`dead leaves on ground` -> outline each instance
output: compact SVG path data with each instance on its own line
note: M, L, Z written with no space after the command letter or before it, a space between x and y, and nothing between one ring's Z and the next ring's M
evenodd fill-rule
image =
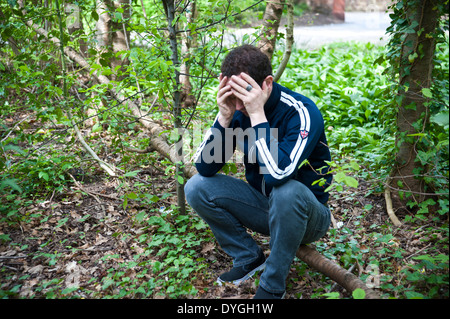
M29 298L36 294L35 288L40 287L46 282L53 282L65 288L81 287L94 277L100 277L105 270L105 264L101 259L106 255L128 250L126 243L115 238L114 234L129 231L130 223L128 214L120 209L122 202L118 200L104 200L101 204L91 197L78 191L67 194L62 198L49 200L27 207L22 207L21 214L29 217L29 221L20 223L17 227L9 227L4 224L0 224L0 232L8 233L14 246L8 245L0 245L0 266L5 267L2 275L9 278L8 282L1 281L1 290L11 290L15 286L20 286L17 290L19 297ZM19 255L23 258L5 258Z
M138 260L136 256L144 256L145 246L135 239L142 235L143 230L132 217L141 207L134 207L132 202L124 211L122 199L113 180L104 180L82 185L86 192L73 188L65 194L21 208L20 214L28 217L28 221L10 226L5 223L0 224L0 234L8 234L11 240L0 245L0 291L10 291L17 297L24 298L51 297L52 289L56 291L54 297L67 297L76 290L76 296L88 298L101 298L104 294L102 284L110 269L119 269L121 264ZM196 254L195 258L203 258L208 267L194 274L191 281L198 291L196 298L211 299L250 299L256 291L259 275L238 286L228 285L218 286L215 282L217 277L232 266L231 259L216 245L215 241L204 240L195 248ZM354 221L359 223L358 229L354 231L360 249L364 251L372 248L369 233L370 225L384 225L388 219L384 207L384 202L381 196L373 195L369 197L364 196L365 192L363 188L357 193L351 192L329 202L337 225L352 228ZM314 291L320 291L326 285L332 285L313 270L308 269L299 271L300 262L294 262L287 280L288 290L286 298L311 298ZM398 228L389 243L390 247L401 247L412 256L425 249L421 232L414 233L408 229ZM269 238L257 234L256 238L268 256L269 252ZM145 257L150 263L160 261L163 256L158 256L156 251ZM134 280L138 275L138 268L128 268L125 275ZM371 270L363 265L357 265L354 272L358 274L368 274ZM165 298L164 291L157 286L150 298ZM327 236L321 241L330 247L337 245ZM151 271L140 280L151 280ZM392 265L398 272L402 266L394 263ZM149 227L147 231L151 234L158 228ZM366 210L362 217L362 210Z

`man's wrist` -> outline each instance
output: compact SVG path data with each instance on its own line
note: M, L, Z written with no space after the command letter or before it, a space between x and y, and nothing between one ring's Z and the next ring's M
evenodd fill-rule
M220 125L224 128L228 128L230 124L232 119L228 119L224 117L220 114L219 113L218 121Z
M257 113L255 114L249 114L250 119L251 123L252 128L253 127L259 124L266 122L268 122L266 117L264 113Z

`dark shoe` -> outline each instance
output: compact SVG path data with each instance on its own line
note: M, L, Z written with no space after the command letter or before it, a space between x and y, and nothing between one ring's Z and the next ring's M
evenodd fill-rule
M265 259L264 254L260 251L260 255L257 260L249 264L242 266L238 267L234 267L228 272L221 274L217 280L218 284L220 285L224 282L230 282L236 285L238 285L251 277L258 271L265 269Z
M257 290L255 295L254 295L253 299L283 299L285 295L285 292L281 293L271 293L267 291L260 286L259 286Z

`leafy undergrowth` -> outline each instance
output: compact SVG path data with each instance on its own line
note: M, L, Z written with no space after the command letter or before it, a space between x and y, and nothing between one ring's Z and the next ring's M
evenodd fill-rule
M156 169L135 175L140 180L153 180L153 186L162 196L149 196L142 185L132 185L133 178L126 181L94 175L84 182L73 183L65 191L44 200L36 200L20 208L20 215L24 217L20 223L9 225L4 221L0 226L3 242L0 248L0 293L3 298L201 298L205 299L224 298L252 298L259 280L257 276L238 287L232 285L218 286L215 282L218 275L231 266L231 260L217 245L207 226L192 212L182 216L176 212L173 200L174 182ZM335 221L327 236L315 244L317 249L326 256L357 275L386 297L401 298L448 298L448 229L446 222L428 221L415 225L392 226L384 208L384 198L370 191L370 184L360 181L358 189L346 189L331 198L330 204ZM292 265L287 281L287 298L350 298L349 294L329 279L296 259ZM254 234L266 254L270 253L269 238Z

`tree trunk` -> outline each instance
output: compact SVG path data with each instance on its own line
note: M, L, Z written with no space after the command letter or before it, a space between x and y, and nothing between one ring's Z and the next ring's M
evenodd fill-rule
M119 8L122 10L121 16L121 20L117 19L112 19L112 51L114 55L111 61L111 67L113 71L113 79L120 81L126 77L123 75L116 76L118 72L126 72L126 68L130 62L127 57L122 57L120 52L129 51L129 40L130 36L129 31L127 31L125 22L130 18L130 0L120 0L116 1L112 1L110 5L116 13Z
M277 82L281 77L290 58L292 52L292 48L294 41L294 36L293 31L294 27L293 10L293 0L287 0L286 4L287 8L287 20L288 22L286 30L286 45L282 59L275 75L274 76L274 81Z
M260 35L260 40L258 46L264 54L265 53L271 61L275 48L278 30L285 2L285 0L267 0L265 12L263 18L263 27L262 31Z
M72 4L65 4L65 12L67 16L66 21L66 25L68 30L69 36L84 29L83 25L83 21L81 17L81 9L79 6ZM77 40L79 47L79 52L82 56L87 57L88 47L86 40L82 37L78 36ZM76 39L72 39L73 42Z
M117 76L117 73L125 71L124 67L129 64L129 60L126 58L119 58L121 57L116 55L120 52L128 50L129 32L126 30L124 22L129 18L129 4L128 0L121 0L117 1L107 0L97 0L97 13L99 17L96 27L97 27L97 34L98 48L100 52L110 52L114 54L109 60L111 69L113 72L110 79L119 81L123 79L123 76ZM122 12L121 16L123 21L118 20L114 13L120 7Z
M101 0L96 0L96 9L98 17L99 17L96 24L96 36L98 45L96 47L100 50L106 50L111 47L112 40L111 39L111 18L108 12L108 8L106 3Z
M429 111L426 98L422 93L422 89L431 87L431 75L433 68L433 60L435 48L435 39L433 35L438 24L439 16L438 12L435 8L436 0L422 0L408 3L411 7L406 8L406 17L410 24L417 22L413 33L407 33L403 42L400 66L400 89L398 93L401 99L397 116L397 122L398 132L396 138L396 144L398 148L392 173L390 186L393 191L392 198L394 206L398 208L404 207L407 201L413 199L417 204L423 201L426 193L431 191L426 189L426 185L423 179L416 176L427 174L427 167L423 166L417 159L417 155L420 150L427 150L427 146L420 142L420 134L424 132L429 120ZM412 193L412 198L402 198L398 192L408 192Z
M189 25L195 22L197 14L197 9L196 0L189 2L186 9L186 15L185 32L182 33L181 42L181 51L182 61L180 68L181 97L181 101L184 108L191 108L196 104L195 97L192 93L192 87L190 79L190 61L192 56L192 52L197 45L197 37L196 32L192 33L189 29Z
M182 126L181 115L181 97L180 72L178 68L180 65L178 55L177 30L175 20L175 4L174 0L162 0L167 18L170 45L172 53L171 59L175 69L174 82L172 94L173 98L173 109L174 127L179 135L179 139L176 144L181 145L183 144L183 136L181 133ZM179 211L184 214L186 210L185 204L184 183L184 179L182 167L184 164L182 160L183 154L183 148L179 146L177 154L179 158L175 163L176 167L176 179L177 201ZM182 183L177 179L181 177Z

